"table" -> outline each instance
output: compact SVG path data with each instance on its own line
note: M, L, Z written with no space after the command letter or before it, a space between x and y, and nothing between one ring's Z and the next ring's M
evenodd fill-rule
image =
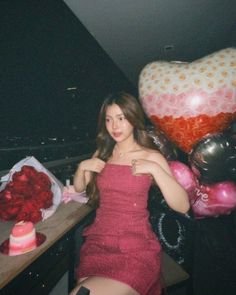
M77 228L83 224L92 211L90 207L84 204L83 205L77 202L72 201L66 204L60 204L56 212L50 217L44 221L36 224L36 231L46 235L46 241L36 249L23 255L15 256L8 256L0 253L0 294L8 295L21 293L26 294L47 294L53 288L57 281L68 269L69 273L69 289L73 288L73 275L75 259L75 250L74 233ZM0 244L9 237L10 232L14 222L9 221L7 222L0 222Z

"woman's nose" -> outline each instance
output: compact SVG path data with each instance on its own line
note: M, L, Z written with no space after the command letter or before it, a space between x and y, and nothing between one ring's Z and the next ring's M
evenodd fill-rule
M117 121L113 121L112 126L113 129L117 129L118 126Z

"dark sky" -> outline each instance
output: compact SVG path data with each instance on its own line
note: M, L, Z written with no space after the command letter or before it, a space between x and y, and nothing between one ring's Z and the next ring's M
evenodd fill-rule
M124 90L134 94L136 90L114 63L62 0L31 0L0 0L0 42L1 46L0 63L0 136L8 135L13 136L64 136L70 133L82 135L88 133L95 137L97 129L97 118L100 107L105 95L113 91ZM76 90L67 91L67 87L76 87Z
M90 128L88 122L85 122L86 116L91 119L91 108L96 116L97 112L89 105L90 101L86 95L85 91L66 91L67 87L79 86L86 73L78 69L78 64L86 66L89 60L82 56L83 39L77 29L78 23L70 12L61 1L18 1L1 1L0 5L1 29L1 57L0 68L1 76L0 110L0 135L25 135L32 134L55 135L67 133L75 125L84 125L83 128Z

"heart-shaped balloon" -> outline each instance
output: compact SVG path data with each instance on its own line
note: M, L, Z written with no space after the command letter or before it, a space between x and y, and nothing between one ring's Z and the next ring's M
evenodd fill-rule
M169 164L171 171L173 175L177 181L188 193L189 194L191 194L195 192L195 188L198 186L198 182L197 179L191 169L185 164L179 161L170 161Z
M207 185L201 185L195 188L195 193L190 196L191 207L196 218L215 216L226 214L228 214L233 211L236 207L236 184L231 181L224 181L226 182L216 183L211 185L205 186Z
M197 144L193 146L191 153L189 155L189 162L192 170L198 178L202 183L212 183L221 182L227 180L234 180L235 176L236 162L236 148L235 144L231 138L227 133L214 133L216 134L207 135L197 142Z
M169 164L172 173L178 183L187 191L192 210L196 218L199 218L215 216L227 214L236 209L236 184L232 181L227 181L216 183L209 185L204 185L199 182L195 175L189 167L185 164L179 161L170 161Z
M201 139L204 135L224 131L236 118L236 48L227 48L190 63L157 61L146 65L140 74L139 83L139 95L141 103L146 113L155 126L163 131L170 140L185 152L190 152L193 145Z

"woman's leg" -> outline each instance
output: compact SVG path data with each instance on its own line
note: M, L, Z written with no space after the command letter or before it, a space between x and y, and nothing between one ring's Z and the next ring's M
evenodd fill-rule
M90 290L90 295L140 295L140 294L129 286L121 282L111 279L100 277L88 277L90 278L85 279L78 285L74 288L70 294L71 295L76 295L76 294L82 285L86 288Z
M89 277L86 277L78 279L77 284L78 285L82 283L82 282L88 278Z

